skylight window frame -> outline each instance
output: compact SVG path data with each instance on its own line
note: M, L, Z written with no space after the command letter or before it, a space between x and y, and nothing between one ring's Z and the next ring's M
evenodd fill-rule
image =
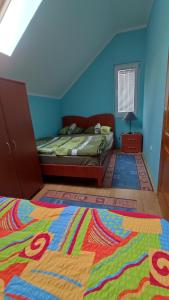
M43 0L11 0L0 23L0 53L2 53L8 56L11 56L21 39L24 33L29 25L31 21L38 9Z
M0 23L1 23L5 14L7 10L9 5L10 5L11 0L5 0L1 7L0 8Z

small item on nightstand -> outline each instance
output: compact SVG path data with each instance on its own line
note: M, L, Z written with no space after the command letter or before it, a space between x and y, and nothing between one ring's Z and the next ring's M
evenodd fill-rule
M135 153L142 152L142 148L143 136L141 133L125 133L127 134L122 134L122 144L121 151L127 153Z

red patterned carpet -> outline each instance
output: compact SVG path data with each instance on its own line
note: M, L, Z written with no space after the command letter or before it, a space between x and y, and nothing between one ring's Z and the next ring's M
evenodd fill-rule
M42 203L43 201L43 206L50 207L55 207L57 204L72 205L83 207L101 208L106 209L114 210L118 210L130 212L136 211L137 207L137 201L132 199L128 199L112 197L88 194L77 193L64 191L58 191L50 190L44 194L39 200L33 200L33 202L38 203Z

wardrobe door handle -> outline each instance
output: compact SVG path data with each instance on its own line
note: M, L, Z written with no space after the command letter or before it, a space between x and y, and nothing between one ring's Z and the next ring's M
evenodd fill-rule
M11 148L9 142L6 142L6 144L8 147L9 153L11 153Z
M15 140L12 140L14 146L15 152L16 150L16 144Z

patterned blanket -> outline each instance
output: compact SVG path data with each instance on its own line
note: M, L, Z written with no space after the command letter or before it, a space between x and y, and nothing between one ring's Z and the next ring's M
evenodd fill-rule
M59 156L77 156L75 155L82 156L96 156L103 152L106 147L108 144L106 137L106 135L95 135L91 136L85 135L81 135L79 136L66 136L53 138L53 139L44 143L45 144L39 143L37 145L37 149L39 153L44 154L51 154Z
M35 204L28 201L1 197L0 202L0 299L16 299L20 300L33 299L45 300L50 299L78 300L83 299L87 300L92 299L102 300L117 299L122 300L126 299L159 300L169 299L169 223L163 219L131 213L114 212L110 210L83 208L73 206L57 205L53 207L42 207L40 203Z

